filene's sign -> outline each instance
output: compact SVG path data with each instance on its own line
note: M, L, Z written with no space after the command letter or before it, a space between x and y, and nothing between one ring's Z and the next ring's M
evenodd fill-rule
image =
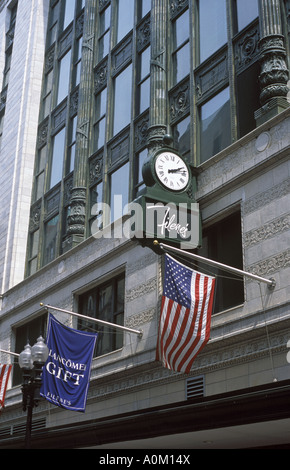
M164 203L155 201L144 197L141 201L142 213L142 217L139 217L137 225L134 225L134 230L132 232L136 238L148 240L156 239L173 243L183 248L192 249L200 246L200 220L199 207L198 203Z

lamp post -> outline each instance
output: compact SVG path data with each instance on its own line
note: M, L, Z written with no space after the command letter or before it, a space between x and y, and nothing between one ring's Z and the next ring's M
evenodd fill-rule
M25 448L29 449L31 445L32 414L33 406L37 406L40 398L40 393L42 369L48 357L49 351L41 335L33 347L30 347L29 342L19 356L19 365L23 372L23 382L22 386L23 402L23 410L27 411L27 415L25 439Z

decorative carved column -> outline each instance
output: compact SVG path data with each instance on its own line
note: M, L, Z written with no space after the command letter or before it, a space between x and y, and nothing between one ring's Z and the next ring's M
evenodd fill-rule
M286 62L286 52L282 27L282 21L280 4L280 0L259 0L260 32L261 37L259 45L260 47L260 54L261 72L259 78L261 89L260 98L260 102L262 106L255 114L257 125L261 124L277 114L289 106L286 98L288 91L287 83L289 74Z
M76 147L73 186L71 194L70 208L70 212L68 216L68 238L64 244L64 251L76 245L85 238L86 213L87 171L88 160L90 120L93 91L93 53L95 24L96 0L86 0L84 15L84 25L82 47L82 61L81 78L79 87L78 110L78 116L76 136Z
M166 0L152 0L151 29L151 65L150 70L151 78L150 113L148 137L148 145L149 149L153 150L163 145L163 139L167 132L167 103L168 99L167 92L167 76L166 51L168 14L169 2Z

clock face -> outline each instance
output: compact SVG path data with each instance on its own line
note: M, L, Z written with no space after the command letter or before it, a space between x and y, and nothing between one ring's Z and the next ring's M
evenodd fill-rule
M167 189L174 191L180 191L184 190L187 186L189 181L189 172L187 166L184 162L178 155L170 151L166 151L161 153L156 157L155 164L155 172L158 179Z

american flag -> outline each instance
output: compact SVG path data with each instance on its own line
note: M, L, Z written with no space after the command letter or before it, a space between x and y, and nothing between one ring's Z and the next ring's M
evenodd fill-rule
M1 412L1 408L4 407L5 396L9 378L12 367L12 365L2 364L0 364L0 410Z
M214 296L215 282L215 278L197 272L182 264L166 254L165 257L165 274L161 310L158 338L156 353L156 360L161 361L165 367L174 371L189 373L193 362L197 355L209 340L211 317Z

